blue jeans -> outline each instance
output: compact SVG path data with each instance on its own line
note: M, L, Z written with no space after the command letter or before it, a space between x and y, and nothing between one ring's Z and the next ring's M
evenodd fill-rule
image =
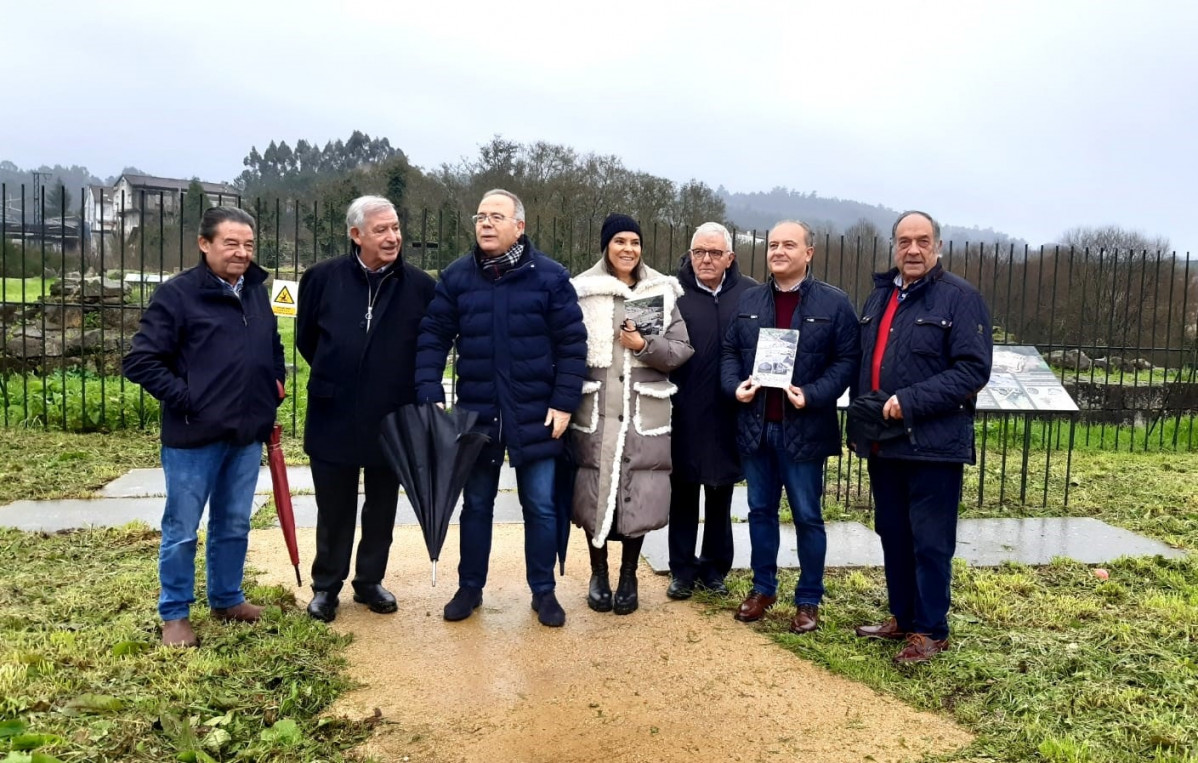
M158 611L164 621L186 618L195 599L195 557L198 528L205 505L209 503L209 519L206 546L208 606L218 609L234 607L246 599L241 590L254 492L261 461L262 443L239 446L219 442L191 449L161 447L161 458L166 479L166 503L162 520L159 571L161 590Z
M781 423L766 423L764 443L756 453L741 456L747 482L748 514L754 590L769 596L775 596L777 591L777 557L780 543L779 510L781 491L785 488L795 522L800 573L794 596L795 604L820 605L824 591L823 579L826 550L826 537L822 511L823 478L825 459L797 462L792 460L785 449Z
M525 529L525 554L527 582L534 595L555 590L556 529L557 521L554 500L555 458L546 458L515 467L519 499L522 507ZM463 491L463 506L460 517L460 541L459 586L482 589L486 584L491 546L494 501L497 493L502 459L495 463L485 463L481 458L468 478Z

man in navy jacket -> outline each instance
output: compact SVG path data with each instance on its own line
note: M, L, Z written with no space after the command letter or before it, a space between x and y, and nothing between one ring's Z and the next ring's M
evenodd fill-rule
M457 342L457 405L480 413L480 422L493 441L464 485L460 529L459 589L443 611L446 621L463 620L480 606L488 572L493 509L505 449L515 472L525 524L525 559L533 606L542 625L563 626L566 616L555 596L554 566L558 520L553 496L555 461L563 446L562 436L580 401L586 370L586 332L576 294L565 268L534 248L525 234L525 207L513 193L498 189L486 192L475 215L476 247L441 271L435 295L420 328L416 365L417 399L422 402L444 403L442 377L448 351Z
M780 497L785 488L795 522L800 574L794 594L796 611L789 629L800 635L817 629L822 598L826 539L822 515L823 477L826 458L841 451L836 401L855 379L860 358L859 335L852 307L845 293L814 278L808 268L815 251L812 231L805 223L788 221L775 224L768 237L767 254L770 277L766 283L744 292L724 342L721 370L722 390L740 403L737 439L748 486L749 526L753 588L734 616L741 622L758 621L776 601ZM759 331L764 327L798 331L796 354L790 382L786 388L762 388L754 378Z
M400 406L415 403L415 360L417 332L435 288L435 279L402 258L402 235L396 210L390 201L380 196L363 196L350 203L345 220L352 248L348 255L314 265L305 272L301 281L296 333L296 347L311 367L303 448L310 458L317 503L316 552L312 567L313 597L306 610L313 618L328 622L336 617L339 592L348 574L357 519L359 474L363 475L365 495L361 513L362 530L355 561L352 598L378 614L397 611L396 598L382 586L388 560L398 500L399 481L379 450L380 419Z
M270 435L285 378L283 349L264 284L268 273L253 262L254 220L248 213L234 207L208 208L201 220L198 243L203 256L200 263L158 286L123 362L123 374L161 402L161 458L167 484L159 564L161 588L158 609L163 622L162 643L172 646L198 646L198 640L188 618L194 597L197 530L205 504L209 504L207 556L207 600L217 620L256 622L262 608L245 601L242 582L254 491L259 472L263 444Z
M964 463L974 463L974 420L976 393L988 382L992 359L992 336L989 312L979 292L965 280L944 270L940 260L940 225L925 212L911 211L902 213L892 228L895 268L875 276L875 289L865 304L860 321L864 354L854 395L880 391L889 393L880 415L886 420L901 421L907 436L882 442L850 442L850 446L867 461L875 510L875 527L882 541L891 618L881 625L861 625L856 632L861 637L907 640L894 660L900 664L923 663L947 648L951 574Z

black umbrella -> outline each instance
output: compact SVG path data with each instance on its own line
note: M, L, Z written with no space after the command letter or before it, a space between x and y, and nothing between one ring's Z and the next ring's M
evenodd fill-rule
M382 420L380 443L385 456L404 488L421 527L432 564L432 584L436 585L436 566L447 532L450 519L468 476L481 450L490 440L485 434L472 431L478 413L461 409L446 411L432 404L403 406Z
M568 432L567 432L565 446L555 462L554 497L557 527L556 526L557 553L560 569L560 574L564 575L564 567L571 526L573 496L577 469L577 463L572 450Z

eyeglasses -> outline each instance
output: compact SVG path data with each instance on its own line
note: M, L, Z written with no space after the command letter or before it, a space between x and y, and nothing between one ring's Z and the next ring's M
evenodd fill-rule
M716 260L723 256L727 251L723 250L690 249L689 254L692 260L697 262L706 259Z
M492 225L499 225L510 219L514 219L499 213L480 213L472 216L471 219L476 225L489 220Z

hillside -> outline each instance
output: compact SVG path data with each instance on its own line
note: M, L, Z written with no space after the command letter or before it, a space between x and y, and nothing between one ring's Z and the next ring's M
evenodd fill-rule
M809 194L779 186L768 192L732 193L720 185L716 194L725 202L727 219L742 229L767 229L776 221L789 218L801 219L819 230L834 233L842 233L862 220L866 220L878 229L880 238L888 238L890 227L901 210L852 200L820 197L813 191ZM961 243L976 242L1024 245L1024 241L1009 234L988 228L945 225L942 232L943 241Z

